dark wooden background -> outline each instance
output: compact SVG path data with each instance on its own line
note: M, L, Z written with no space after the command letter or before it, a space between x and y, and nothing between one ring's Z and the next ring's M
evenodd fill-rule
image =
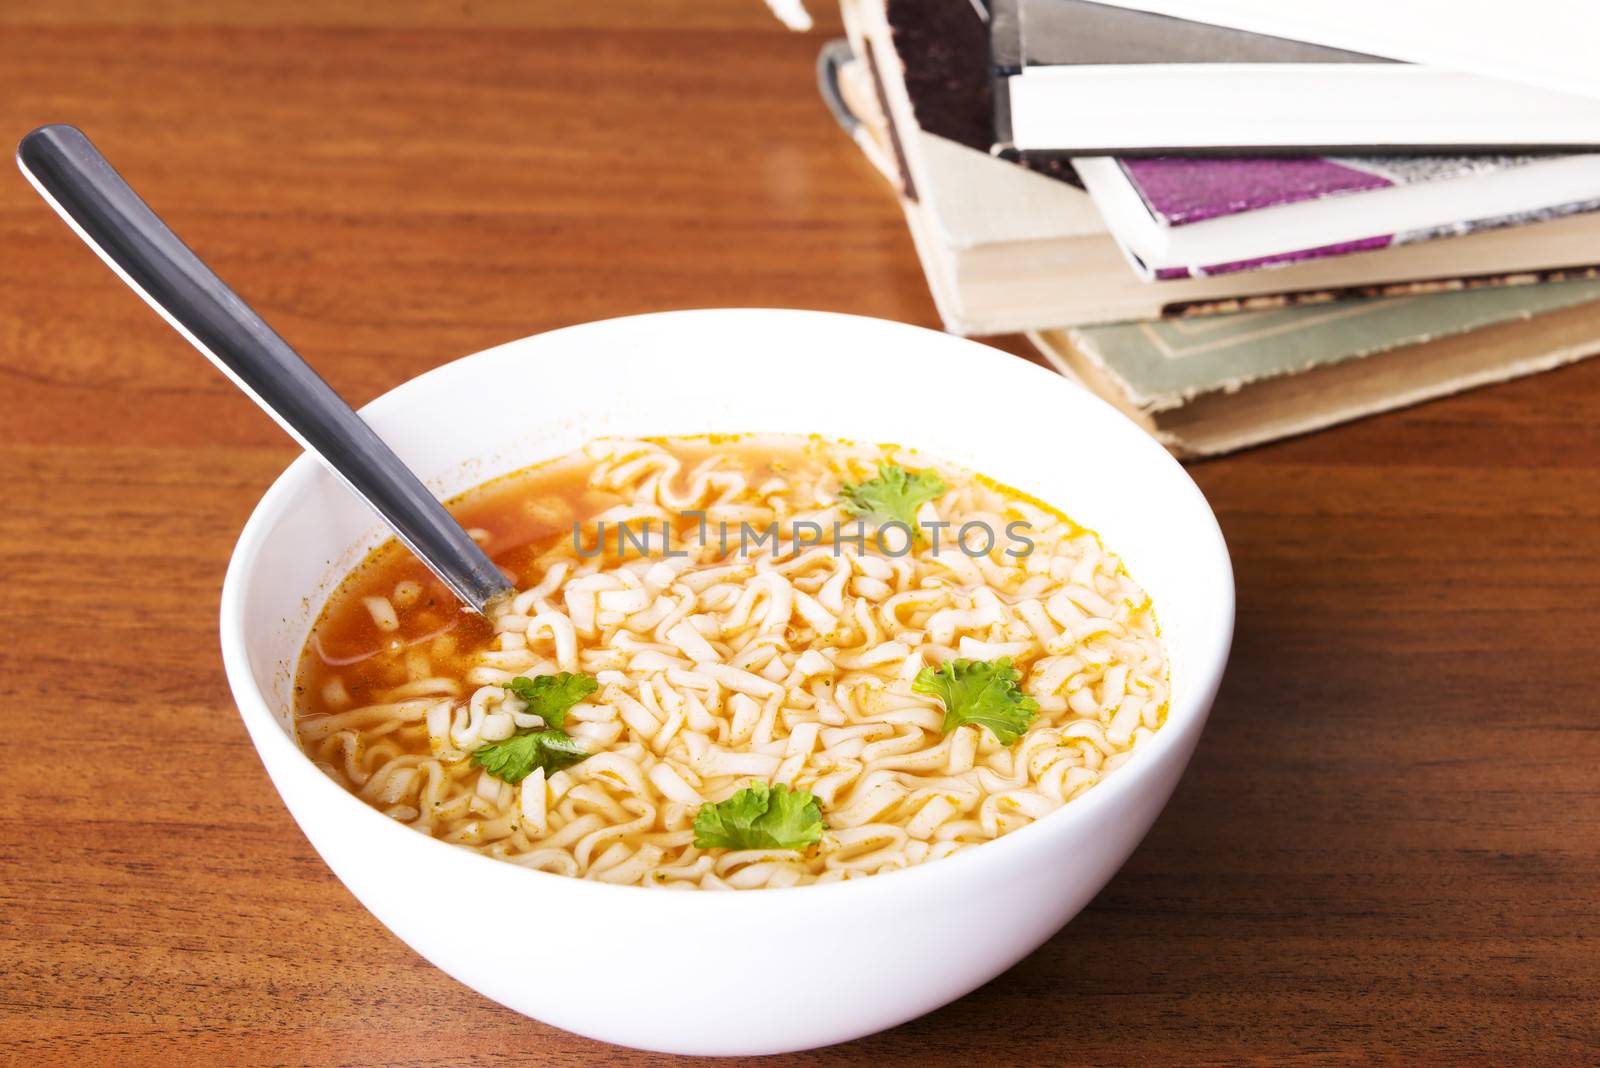
M787 1060L802 1065L1588 1063L1600 1043L1600 360L1192 468L1220 515L1237 564L1240 612L1235 656L1210 728L1173 803L1134 858L1087 911L1027 961L962 1001L889 1033ZM597 317L686 306L769 305L838 309L934 325L935 317L894 202L814 96L811 65L825 34L787 35L754 0L264 2L57 0L0 6L0 142L48 120L79 123L186 238L357 403L443 361L514 337ZM279 431L115 280L13 174L0 175L0 546L4 640L0 644L0 1058L17 1064L662 1064L520 1019L451 981L380 928L323 867L278 802L233 711L217 654L217 593L234 539L258 495L295 453Z

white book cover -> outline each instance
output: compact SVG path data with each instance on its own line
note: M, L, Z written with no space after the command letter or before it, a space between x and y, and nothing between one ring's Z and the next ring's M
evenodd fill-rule
M1082 0L991 0L990 54L996 70L995 137L1003 150L1031 154L1102 155L1166 155L1197 150L1216 154L1262 148L1376 153L1463 150L1471 147L1523 152L1547 146L1571 149L1600 144L1600 99L1442 66L1397 61L1388 57Z
M1591 0L1320 0L1096 0L1101 3L1422 64L1430 64L1600 99L1600 8Z

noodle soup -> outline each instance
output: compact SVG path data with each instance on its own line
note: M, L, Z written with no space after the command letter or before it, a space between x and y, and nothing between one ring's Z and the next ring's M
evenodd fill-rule
M296 686L296 730L302 748L330 775L366 802L419 831L529 868L615 883L676 888L766 888L854 878L927 862L1002 836L1048 814L1111 773L1162 726L1167 709L1167 664L1150 601L1096 536L1041 502L970 472L900 449L796 437L598 440L580 452L476 489L451 506L519 590L483 619L463 610L438 581L396 544L377 551L331 597L302 654Z

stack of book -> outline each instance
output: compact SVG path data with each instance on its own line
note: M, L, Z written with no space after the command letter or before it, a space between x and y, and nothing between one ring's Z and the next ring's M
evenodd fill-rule
M1600 155L1579 150L1600 145L1600 78L1586 50L1558 41L1537 64L1476 39L1470 17L1458 32L1433 34L1366 0L1183 0L841 0L848 39L824 47L818 81L836 117L897 190L935 302L948 330L969 335L1023 332L1049 361L1119 406L1180 455L1211 455L1572 361L1600 348ZM1363 33L1380 13L1386 36Z

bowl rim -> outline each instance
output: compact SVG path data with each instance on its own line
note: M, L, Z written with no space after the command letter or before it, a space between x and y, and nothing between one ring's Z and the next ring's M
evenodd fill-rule
M388 389L358 410L362 414L404 401L397 394L418 392L439 379L464 373L468 366L507 357L540 358L535 351L550 338L634 323L692 328L694 320L706 318L770 317L836 320L844 329L895 327L916 344L961 345L966 360L999 374L1031 378L1039 389L1053 390L1114 415L1133 448L1150 452L1152 461L1173 477L1172 491L1189 498L1206 522L1185 537L1202 539L1219 572L1221 596L1213 607L1217 629L1196 659L1194 686L1176 723L1169 703L1168 721L1136 755L1103 780L1040 819L972 849L963 849L939 860L854 879L763 889L758 893L659 893L656 887L612 884L528 868L424 834L382 813L325 775L286 731L255 680L246 643L245 607L249 577L273 524L321 467L318 459L303 451L277 476L251 512L232 551L221 590L218 627L225 671L240 716L264 766L270 756L282 758L315 793L318 809L355 822L382 850L420 848L443 864L478 864L485 879L528 878L552 893L627 895L614 900L640 901L646 891L663 901L685 902L680 908L763 908L802 893L811 901L910 891L914 880L950 879L978 865L996 865L1019 851L1042 847L1051 833L1062 834L1072 821L1094 822L1153 775L1156 764L1172 759L1184 736L1202 730L1226 667L1235 621L1236 592L1229 550L1211 507L1189 474L1169 452L1113 406L1067 378L1003 350L913 324L845 313L782 308L730 307L649 312L588 321L518 338L446 362ZM313 619L337 582L325 592Z

